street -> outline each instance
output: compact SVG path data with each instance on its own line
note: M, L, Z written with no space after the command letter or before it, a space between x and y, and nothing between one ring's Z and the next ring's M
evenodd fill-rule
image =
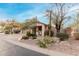
M33 51L19 46L15 45L5 41L5 39L4 41L2 37L5 37L0 34L0 56L47 56L47 55Z

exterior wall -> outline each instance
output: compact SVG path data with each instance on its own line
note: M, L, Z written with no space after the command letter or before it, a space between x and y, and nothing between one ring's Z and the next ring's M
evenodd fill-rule
M48 25L46 25L42 23L37 23L36 28L36 33L38 37L39 33L39 26L41 26L41 36L45 36L44 35L45 30L48 30ZM52 25L52 30L55 31L55 27L53 26Z

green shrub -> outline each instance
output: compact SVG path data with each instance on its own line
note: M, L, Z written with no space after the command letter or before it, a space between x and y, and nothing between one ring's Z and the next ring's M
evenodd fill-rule
M36 36L36 34L35 33L31 33L31 36Z
M36 39L36 37L37 37L35 33L33 33L27 32L26 36L31 37L33 38L31 39Z
M38 38L36 36L32 36L33 40L34 39Z
M35 37L37 37L35 33L31 33L32 38L35 39L37 38Z
M26 36L30 37L31 35L32 34L28 31L26 35Z
M23 37L21 38L25 40L30 38L27 36L21 36Z
M54 43L54 41L52 37L46 36L42 39L39 39L38 41L38 45L43 48L47 48L50 44Z
M14 30L13 32L17 34L20 33L20 30Z
M5 31L5 34L10 34L10 31Z
M11 25L7 25L4 27L4 31L6 34L9 33L7 34L11 33L12 27Z
M38 43L39 47L43 48L47 48L47 46L43 41L39 40L38 39Z
M63 41L68 39L69 37L70 36L66 33L57 33L57 37L60 38L60 41Z
M46 36L45 36L43 40L46 44L49 44L54 42L52 37Z

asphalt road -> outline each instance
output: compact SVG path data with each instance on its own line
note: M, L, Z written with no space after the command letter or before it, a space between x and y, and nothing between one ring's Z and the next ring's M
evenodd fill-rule
M34 51L21 47L10 43L5 41L1 39L1 36L0 38L0 56L47 56L47 55Z

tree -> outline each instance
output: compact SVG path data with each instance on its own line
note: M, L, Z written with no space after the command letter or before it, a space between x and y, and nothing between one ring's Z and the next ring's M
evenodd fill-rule
M11 25L5 25L4 30L4 31L8 31L10 34L12 31L13 26Z
M79 22L79 13L77 13L75 19L74 19L76 24L78 24Z
M22 25L18 22L14 20L7 20L7 22L6 22L4 27L4 31L9 31L11 33L14 31L12 30L17 30L15 29L20 30L21 26Z
M0 26L4 27L6 25L4 24L6 23L2 22L1 21Z
M71 25L77 27L78 29L79 25L79 12L77 12L74 18L72 19L74 19L74 23Z
M23 23L22 24L22 31L30 28L36 25L37 21L37 17L32 17L34 18L28 19Z
M25 28L26 29L31 27L37 23L37 18L35 17L31 19L27 19L23 24L23 28Z
M68 13L70 12L68 10L70 9L71 6L72 6L72 4L65 4L65 3L54 3L54 4L50 4L51 6L53 6L52 8L54 9L49 10L50 12L48 12L49 15L47 15L49 18L50 23L49 24L51 24L51 22L55 25L56 32L59 33L61 29L63 24L64 25L66 20L68 21L69 20L70 16L67 16ZM54 8L53 8L54 7ZM51 21L52 20L52 21Z

